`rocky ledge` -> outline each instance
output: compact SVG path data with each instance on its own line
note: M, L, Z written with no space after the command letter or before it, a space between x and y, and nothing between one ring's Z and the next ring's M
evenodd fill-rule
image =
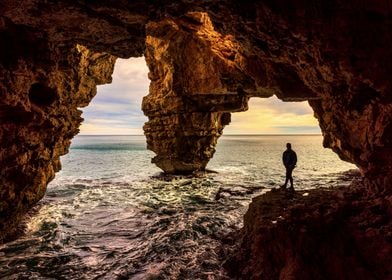
M352 183L350 187L332 188L324 188L292 193L278 189L273 190L263 195L254 198L244 218L244 225L239 242L226 253L229 257L225 265L233 278L240 279L351 279L392 279L392 263L390 259L392 252L392 193L388 194L381 198L369 195L360 179Z

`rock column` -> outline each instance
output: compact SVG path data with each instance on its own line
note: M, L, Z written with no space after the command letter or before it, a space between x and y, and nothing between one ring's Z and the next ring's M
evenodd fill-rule
M146 51L145 55L147 64L149 68L150 92L143 100L142 109L150 119L144 126L144 130L147 140L147 147L157 154L151 161L167 173L188 173L198 170L204 170L215 151L215 146L222 133L224 126L230 123L230 112L247 110L248 97L238 87L236 83L230 84L234 79L235 83L239 78L230 79L231 75L241 75L240 71L228 63L226 58L218 55L212 48L211 42L206 39L223 41L222 36L214 31L208 17L202 13L190 13L181 20L168 19L158 22L151 22L147 27ZM227 73L226 80L222 79L223 73Z

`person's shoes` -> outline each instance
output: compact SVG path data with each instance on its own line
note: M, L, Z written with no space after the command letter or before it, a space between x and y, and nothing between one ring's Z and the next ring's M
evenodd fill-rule
M287 189L291 192L294 192L295 191L293 186L291 186Z
M282 189L286 189L286 185L281 185L280 188Z

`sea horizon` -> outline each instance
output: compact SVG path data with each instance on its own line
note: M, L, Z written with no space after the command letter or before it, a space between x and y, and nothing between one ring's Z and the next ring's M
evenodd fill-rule
M262 134L223 134L220 136L292 136L322 136L322 134L316 133L293 133L273 134L264 134L260 133ZM143 134L78 134L74 136L76 137L77 136L146 136Z

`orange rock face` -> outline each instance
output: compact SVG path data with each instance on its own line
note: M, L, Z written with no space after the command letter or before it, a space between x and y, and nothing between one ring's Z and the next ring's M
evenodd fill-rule
M235 279L392 279L392 269L390 258L392 253L391 238L392 227L390 220L392 201L392 196L388 195L384 198L369 198L365 196L360 184L353 184L350 189L320 189L312 191L305 197L302 191L294 194L276 190L270 192L253 200L244 218L244 227L242 231L242 237L232 249L225 266Z
M86 106L96 93L96 85L111 82L111 76L116 58L110 54L92 52L81 46L63 47L52 51L67 52L66 60L50 58L50 53L40 52L41 48L49 47L49 42L41 39L31 37L29 41L21 41L10 33L12 39L7 42L9 48L7 55L10 64L0 66L0 71L4 76L1 92L0 119L1 117L0 132L1 145L0 150L0 213L0 241L12 223L17 223L17 216L25 211L44 196L47 185L61 168L60 156L66 154L71 140L79 131L78 127L82 121L81 112L78 108ZM21 49L26 52L26 47L30 52L29 56L15 52ZM12 44L29 44L24 47Z
M146 61L149 67L149 77L151 81L149 95L144 98L142 107L149 120L144 127L148 148L158 155L152 160L157 166L170 173L177 173L192 172L196 170L203 170L215 151L215 146L224 126L230 123L230 112L246 110L248 98L244 93L237 91L239 84L242 80L246 81L247 77L228 56L234 57L236 53L234 43L214 30L211 21L206 13L189 13L179 20L169 19L148 23L146 30ZM221 46L232 52L228 55L222 53Z

